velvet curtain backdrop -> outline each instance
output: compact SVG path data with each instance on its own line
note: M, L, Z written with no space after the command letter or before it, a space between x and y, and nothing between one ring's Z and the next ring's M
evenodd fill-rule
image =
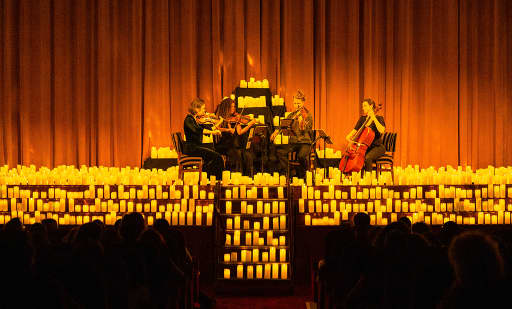
M398 132L396 160L398 165L417 164L421 166L466 165L477 167L510 165L512 161L512 79L512 1L503 0L231 0L2 0L0 4L0 164L30 164L53 167L61 164L119 166L140 166L152 146L170 146L170 132L180 130L189 103L196 95L205 99L210 112L223 96L229 96L242 78L269 79L272 93L282 95L290 109L294 92L300 87L307 97L306 107L314 114L315 128L323 129L334 138L336 149L345 146L344 138L359 117L361 100L369 96L382 104L387 130Z

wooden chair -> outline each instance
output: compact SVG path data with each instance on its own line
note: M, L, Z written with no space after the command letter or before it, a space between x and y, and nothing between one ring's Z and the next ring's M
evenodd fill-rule
M376 169L377 171L377 175L384 171L390 171L393 179L394 179L393 164L394 156L396 145L396 141L397 133L393 132L385 132L383 136L383 142L386 152L385 154L378 158L375 162Z
M181 132L175 132L171 134L173 144L178 155L178 159L179 175L180 179L182 177L184 172L199 172L199 178L201 179L202 170L203 164L203 159L200 157L196 157L190 156L183 154L183 142Z

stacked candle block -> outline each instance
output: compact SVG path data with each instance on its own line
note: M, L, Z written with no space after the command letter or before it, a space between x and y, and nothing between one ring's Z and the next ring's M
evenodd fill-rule
M175 149L170 149L170 147L158 147L160 148L155 147L151 147L151 152L150 157L154 159L157 158L177 158L177 153Z
M264 96L256 97L246 96L244 97L238 97L238 108L247 108L262 107L266 107L266 97Z
M0 169L0 224L4 224L12 218L19 218L25 224L33 224L47 218L52 218L62 225L80 225L98 219L111 226L126 213L139 212L143 214L148 225L152 225L156 219L164 218L172 225L193 225L197 226L212 225L213 221L215 178L208 180L205 173L200 183L198 173L186 173L184 179L179 179L177 168L170 168L166 171L152 171L127 168L85 167L79 168L62 166L52 170L45 168L36 170L34 166L28 167L19 166L15 169L9 169L5 166Z
M394 177L389 173L377 176L373 173L367 173L365 177L360 177L360 173L355 173L348 177L339 178L339 170L331 168L329 172L332 178L324 177L324 171L320 170L313 174L308 172L305 180L294 179L292 185L292 205L297 211L297 225L309 226L326 225L338 225L348 220L359 211L369 213L372 225L386 225L404 216L408 217L412 222L424 222L428 224L442 224L448 221L453 221L459 224L510 224L512 207L512 168L490 168L472 171L470 167L463 169L446 168L421 170L417 167L394 169Z
M239 175L224 171L219 201L221 216L221 233L218 238L224 239L224 246L218 257L220 266L218 277L230 280L236 279L241 280L288 280L290 276L290 236L287 186L285 177L277 174L261 174L252 185L240 185Z
M273 96L271 100L272 102L272 106L282 106L286 105L284 103L284 98L279 97L279 95L277 94Z

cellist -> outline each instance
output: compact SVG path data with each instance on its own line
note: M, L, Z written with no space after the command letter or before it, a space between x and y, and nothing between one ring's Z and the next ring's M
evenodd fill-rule
M349 145L353 143L352 136L358 131L368 118L370 118L366 126L370 128L375 134L375 136L372 143L367 150L365 155L365 159L363 169L366 171L371 171L372 169L373 162L385 153L385 148L382 142L382 138L381 137L385 131L385 124L384 117L379 115L375 115L376 104L373 100L368 98L362 101L363 116L360 117L353 130L346 136L346 140L348 141Z

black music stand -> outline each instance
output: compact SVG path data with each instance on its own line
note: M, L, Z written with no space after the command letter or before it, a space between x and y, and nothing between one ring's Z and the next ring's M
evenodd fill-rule
M323 159L324 159L324 163L325 165L326 160L326 144L333 144L332 140L331 139L322 129L317 129L319 130L315 130L315 132L317 136L311 145L311 147L316 144L317 141L321 139L323 139L324 154ZM326 177L327 171L326 167L323 164L324 172L324 178ZM315 156L316 154L316 148L315 150Z

